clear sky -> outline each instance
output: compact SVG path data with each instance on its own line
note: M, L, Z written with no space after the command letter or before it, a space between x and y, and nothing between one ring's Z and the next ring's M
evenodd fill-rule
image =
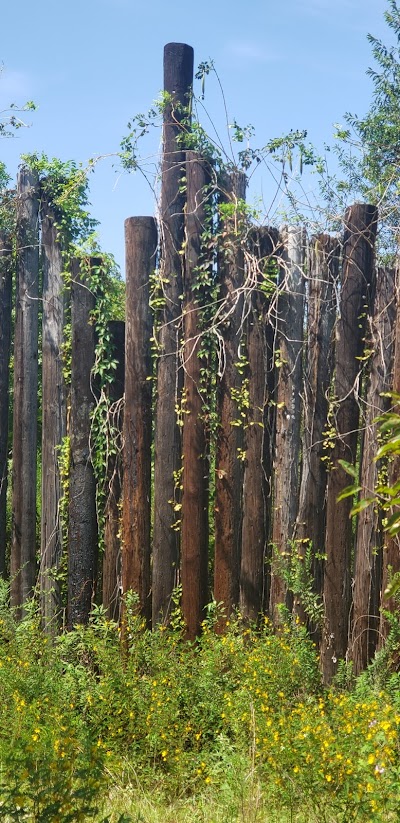
M386 0L206 0L196 3L185 0L73 0L59 3L48 0L7 0L2 8L0 59L5 66L0 81L0 110L12 103L33 99L39 110L26 116L31 128L19 131L17 139L0 141L0 157L14 177L20 153L36 151L85 163L91 156L116 154L127 123L134 114L147 110L162 88L163 46L170 41L185 42L195 47L195 65L212 57L224 88L230 120L236 119L242 125L252 123L257 131L254 145L264 145L268 140L292 129L307 129L309 140L322 150L324 143L332 143L333 123L342 122L345 111L362 114L368 109L373 88L365 70L373 63L366 33L390 40L383 14L387 7ZM125 217L155 213L152 196L140 175L119 174L114 157L100 161L91 179L92 216L101 221L100 237L103 248L114 254L123 269L123 224ZM221 99L215 80L206 85L205 105L218 128L224 130ZM260 177L255 184L266 202L269 196L269 184ZM156 141L148 150L157 151L159 134Z

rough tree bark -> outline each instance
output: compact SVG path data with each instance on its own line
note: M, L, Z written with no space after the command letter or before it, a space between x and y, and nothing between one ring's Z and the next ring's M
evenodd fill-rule
M9 369L11 345L12 289L12 280L13 266L11 237L4 232L0 232L0 575L5 577L6 557L6 514L8 467L8 428L9 406Z
M124 444L123 459L122 526L122 589L124 594L130 590L135 592L139 599L139 610L149 624L151 615L150 580L151 467L152 409L152 392L151 383L152 369L151 352L152 318L149 306L150 286L150 275L154 267L157 245L157 230L155 220L151 217L138 217L125 220L126 256L126 324L125 375L125 399L123 440Z
M62 252L57 236L54 212L50 203L42 199L41 210L42 255L43 265L42 367L42 470L40 587L42 621L46 631L56 631L61 607L60 584L55 573L58 570L62 553L62 527L60 517L60 502L62 494L58 451L66 434L66 406L62 354L64 317L63 272Z
M230 203L235 207L232 216L226 217L223 227L224 235L224 248L220 253L219 270L221 288L220 297L224 301L222 309L224 320L220 330L223 335L224 344L217 400L217 409L219 420L216 451L215 507L215 543L214 596L216 601L223 604L224 612L218 623L218 630L223 631L226 620L239 602L242 507L243 463L239 456L243 446L243 425L232 425L238 420L240 413L236 394L241 392L243 379L238 367L242 334L244 272L244 254L236 229L236 222L241 219L235 204L245 199L246 179L242 172L228 176L222 183L223 188L222 197L223 202Z
M286 554L291 551L290 542L293 538L298 506L300 449L300 433L303 335L305 282L304 271L306 240L304 229L296 227L285 227L281 232L283 249L281 267L280 290L278 305L277 338L275 356L275 364L277 369L276 408L276 437L275 442L272 540L275 556L272 560L272 570L270 600L270 613L275 625L280 624L279 604L289 605L287 598L287 587L279 568L279 562L285 563Z
M162 254L161 271L165 304L161 316L161 327L159 331L160 355L157 372L157 392L155 444L152 606L153 624L168 620L171 603L171 595L178 579L179 561L179 530L174 528L175 518L173 503L176 499L176 479L181 459L181 439L176 417L176 406L180 401L182 386L182 371L179 367L179 357L182 309L181 300L183 277L182 267L183 263L184 219L185 194L182 185L185 157L182 139L186 126L181 125L182 118L186 118L193 79L193 49L185 44L171 43L164 47L164 90L172 97L164 112L162 177L160 214Z
M333 422L336 434L331 456L331 467L328 475L324 587L325 620L321 648L321 659L324 681L329 684L337 668L337 661L346 655L349 630L352 530L350 514L353 499L347 498L338 503L337 497L349 484L349 477L338 461L343 460L355 465L358 439L360 384L360 357L363 351L367 314L371 307L374 273L374 245L378 212L375 207L358 203L347 210L345 217L342 278L340 298L340 315L336 327L334 397L335 418Z
M374 420L388 408L388 401L382 394L391 390L391 385L393 358L393 330L395 326L395 311L394 270L380 268L378 272L374 315L366 345L372 351L367 389L360 478L360 484L362 488L361 499L372 497L378 478L379 466L374 460L379 447L377 425ZM349 647L349 655L353 662L354 672L357 676L367 665L377 644L379 621L378 613L379 601L377 597L381 587L382 523L382 515L373 505L360 511L358 516L354 575L352 629Z
M95 401L92 388L91 375L95 360L95 334L91 316L95 303L94 295L90 290L87 274L78 260L74 260L72 267L71 303L72 345L70 433L70 445L71 465L69 483L68 621L70 627L88 622L95 589L97 569L97 544L96 485L90 451L90 439L91 417ZM99 261L92 258L90 265L98 265Z
M11 578L11 604L19 609L31 595L36 581L36 502L37 446L38 378L38 319L39 297L39 227L38 222L39 208L37 175L23 167L18 175L17 190L17 285L14 348L14 402L13 425L13 464Z
M186 152L187 201L186 210L186 248L184 290L184 329L183 448L183 481L181 551L182 599L183 616L185 621L187 638L192 640L199 634L207 598L208 540L208 478L209 468L205 422L202 415L203 403L201 392L201 369L205 367L205 360L200 358L201 340L201 319L196 288L198 281L196 269L201 262L201 236L205 228L205 207L207 196L205 188L209 182L210 176L207 164L194 152Z
M267 283L271 276L268 266L278 245L278 233L275 229L266 228L254 230L250 238L250 253L247 276L251 278L248 315L245 330L247 345L249 392L249 408L244 440L246 455L243 488L243 515L240 583L240 611L244 618L253 621L258 620L267 600L268 588L266 554L271 522L271 466L272 446L269 419L272 406L272 394L271 377L273 370L273 326L269 319L270 300L266 293Z

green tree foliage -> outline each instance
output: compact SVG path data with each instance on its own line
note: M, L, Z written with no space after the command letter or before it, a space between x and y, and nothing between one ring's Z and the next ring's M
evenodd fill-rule
M346 128L337 128L336 136L340 142L337 147L341 168L346 180L339 183L339 188L378 205L380 210L380 218L383 229L382 239L387 250L393 254L397 246L399 235L398 227L400 207L399 169L400 165L400 9L397 0L388 0L388 7L384 16L390 31L390 38L395 42L387 45L369 33L368 40L371 45L375 66L367 71L373 82L373 93L371 106L363 117L349 113L345 115Z
M22 118L23 113L36 110L36 104L32 101L28 101L21 106L15 103L11 103L4 109L0 110L0 139L11 138L15 136L16 131L27 126L27 124ZM10 182L10 178L6 170L5 164L0 161L0 195L2 196L6 187ZM0 82L2 72L5 68L0 65ZM1 212L0 219L1 221Z
M27 126L21 116L25 112L37 110L34 101L27 101L22 107L12 102L7 108L0 111L0 138L9 138L14 137L16 131Z

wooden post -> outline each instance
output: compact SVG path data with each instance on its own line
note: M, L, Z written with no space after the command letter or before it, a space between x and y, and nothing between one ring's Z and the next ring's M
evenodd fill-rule
M300 451L303 329L305 284L304 269L306 239L304 229L296 227L285 227L281 232L283 248L281 265L280 290L278 301L278 321L275 363L277 370L276 409L276 433L274 467L272 544L276 559L272 561L272 571L270 601L270 613L275 624L279 626L280 620L278 605L287 603L287 587L278 566L280 562L285 563L285 559L291 548L298 508Z
M0 576L5 576L6 546L6 513L8 470L8 427L9 405L9 371L11 340L12 277L13 267L11 236L4 232L0 232Z
M37 445L38 379L38 319L39 297L39 259L38 220L39 208L37 175L23 167L18 175L17 190L17 285L14 348L13 476L12 505L13 509L11 561L11 605L20 608L32 594L36 579L36 501Z
M302 466L296 534L299 556L304 557L307 544L301 541L310 541L312 548L315 591L322 596L322 560L317 558L324 555L326 519L326 490L327 472L324 457L324 433L327 423L328 397L333 371L333 330L336 317L336 298L335 287L338 280L340 247L338 241L328 235L322 234L313 238L310 245L310 278L309 282L306 351L303 398L304 402L302 446ZM293 607L302 620L307 619L301 603L297 597Z
M268 424L271 407L271 375L273 367L273 327L268 316L270 301L266 294L267 278L273 281L274 275L268 272L268 265L277 249L278 233L275 229L266 228L254 230L250 239L251 271L246 274L250 280L249 310L245 330L246 334L249 384L249 403L248 418L245 431L245 450L246 454L243 490L243 513L240 588L240 612L246 620L257 621L264 608L267 591L267 577L266 554L270 528L271 508L271 432Z
M340 315L336 327L335 376L334 386L335 404L335 418L333 422L337 435L331 456L331 467L328 478L324 586L325 622L321 646L321 658L324 681L329 684L337 668L337 661L346 657L349 629L352 533L350 513L353 501L350 497L338 502L338 496L349 484L349 477L338 461L343 460L355 465L358 439L360 385L360 357L363 351L367 314L370 309L374 270L374 245L377 221L377 211L374 206L358 204L348 208L345 218L342 280L340 298Z
M184 209L186 197L182 187L185 158L183 145L179 140L187 128L187 123L182 126L180 121L187 116L193 78L193 49L185 44L171 43L164 47L164 89L172 98L164 110L163 149L160 220L161 224L161 273L165 304L161 314L161 327L159 331L160 356L157 371L157 391L155 445L153 556L153 624L168 620L172 592L178 580L179 552L179 529L173 528L176 517L173 506L176 497L177 473L180 467L181 453L181 439L176 417L176 406L180 402L183 378L182 369L179 369L179 352L181 343L182 311L181 299L183 278Z
M61 608L60 584L56 574L60 563L62 552L62 527L60 519L60 501L63 494L61 484L59 465L59 449L66 434L66 408L62 353L64 316L64 301L62 273L63 269L62 252L58 241L54 210L49 202L42 200L41 210L42 220L43 280L42 355L42 467L40 587L42 620L45 631L56 631Z
M236 212L224 220L225 245L220 255L219 266L222 306L220 317L224 343L217 400L217 408L219 419L216 453L214 598L217 602L223 604L224 614L219 621L218 628L222 632L227 618L235 607L239 605L239 591L242 511L243 462L240 457L243 446L243 426L234 424L240 416L236 393L240 392L243 379L238 368L242 335L244 267L243 239L237 238L236 225L241 216ZM245 199L246 179L244 173L231 174L223 182L222 201L236 206L237 202Z
M153 217L136 217L125 220L126 264L126 321L125 366L125 400L123 438L122 547L122 589L124 596L129 591L135 592L139 599L139 609L149 624L151 615L150 584L150 537L151 501L152 375L151 346L152 320L149 304L150 288L150 276L156 261L157 239L157 227Z
M398 602L395 597L385 599L384 594L392 575L400 571L400 534L392 537L385 535L382 564L381 609L398 614L399 610ZM398 260L395 272L395 302L396 312L394 338L394 353L392 387L392 393L400 395L400 264ZM389 467L388 478L389 487L400 479L400 455L395 455ZM381 610L378 647L381 648L384 644L390 630L390 624ZM400 403L396 403L393 411L400 416ZM395 514L394 509L388 514Z
M112 425L115 432L115 441L113 445L116 451L108 457L106 496L104 519L104 551L102 575L102 589L103 605L107 612L109 618L117 622L120 620L120 610L121 604L120 597L122 584L121 577L121 500L123 469L122 465L123 405L125 374L125 323L121 321L111 321L109 325L113 349L113 356L118 364L108 391L111 405Z
M394 277L394 271L389 269L378 269L374 316L371 323L370 335L366 343L371 352L370 366L366 397L360 480L360 484L362 488L361 499L371 497L377 484L379 467L375 460L379 446L377 425L375 421L388 407L388 399L381 395L391 390L394 332L396 315ZM381 566L383 537L382 530L382 513L372 506L360 511L357 521L357 533L355 553L352 628L349 652L353 662L354 672L357 676L367 665L373 654L377 644L379 623L379 602L377 595L381 587Z
M77 624L86 624L88 620L94 594L97 570L97 544L96 485L90 451L90 439L91 417L95 400L92 389L91 376L95 360L95 335L91 315L96 301L90 289L88 276L79 260L74 260L72 266L71 304L72 344L70 434L71 464L69 484L69 537L68 572L68 621L70 628ZM90 262L91 266L99 265L99 261L93 258Z
M207 196L206 189L210 176L208 167L196 152L186 152L187 201L186 210L186 253L184 287L184 378L183 401L183 473L181 569L182 581L182 607L188 639L192 640L199 634L207 598L208 544L208 481L209 465L207 451L207 441L204 418L202 414L203 404L201 393L201 371L205 366L205 360L200 358L201 340L201 318L196 290L198 281L197 268L201 262L201 236L205 228L206 213L205 208Z

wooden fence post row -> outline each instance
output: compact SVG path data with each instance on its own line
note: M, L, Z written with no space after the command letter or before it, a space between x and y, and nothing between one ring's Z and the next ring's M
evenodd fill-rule
M288 571L294 557L304 562L306 545L312 544L315 593L325 598L325 619L321 643L325 679L333 677L338 659L350 651L363 667L373 650L381 588L381 565L372 559L382 534L378 527L366 537L362 518L355 543L349 516L351 500L338 503L337 496L349 482L340 460L356 465L358 448L362 445L361 475L366 486L370 484L371 451L376 443L375 412L381 409L379 394L390 385L391 345L395 320L392 274L387 271L378 278L376 309L373 305L375 289L374 248L377 214L371 206L355 206L346 213L342 252L338 240L322 234L308 242L302 229L254 231L248 242L253 254L245 256L242 247L228 246L228 253L220 254L218 273L221 302L216 310L223 365L214 391L218 430L215 446L215 492L213 513L209 512L208 496L212 458L202 406L201 313L193 283L201 252L200 235L204 220L204 203L200 191L205 191L209 173L197 154L187 153L187 193L183 291L183 336L182 497L177 507L181 514L181 556L162 556L152 552L152 582L140 583L140 575L133 575L143 613L148 615L146 599L166 563L170 562L168 600L172 595L175 576L181 581L183 611L189 639L198 635L210 589L224 610L217 627L222 631L227 617L239 606L244 618L255 620L267 610L276 624L280 622L280 604L295 610L303 621L307 616L300 590L291 601ZM132 287L128 278L127 321L143 342L139 359L137 347L126 353L128 369L136 369L131 402L126 394L126 421L132 415L148 370L139 375L138 362L144 367L149 350L148 279L157 239L145 233L146 220L138 217L135 243L127 238L127 256L140 268ZM141 487L145 493L136 515L150 512L149 489L125 460L124 517L136 509L131 503ZM175 504L168 487L158 486L164 455L154 451L155 500ZM135 528L130 539L124 529L123 557L132 570L140 559L140 547L135 545ZM207 588L208 538L211 518L215 517L214 576ZM239 177L224 181L224 200L244 198L244 182ZM176 399L176 376L167 383L156 381L157 402ZM275 259L278 272L272 294L263 291L265 264ZM138 428L132 428L129 443L126 423L124 450L143 448ZM370 337L387 341L383 346L372 346L375 356L366 368L364 350L372 345ZM366 612L372 614L362 632L364 652L358 651L358 625ZM149 527L140 545L150 557ZM351 602L350 577L359 574ZM367 554L367 596L362 585ZM366 392L361 385L366 374L370 374ZM147 441L147 458L150 462L151 440ZM223 231L229 237L229 217ZM126 592L130 576L123 577ZM168 355L161 347L160 360ZM146 413L151 419L149 398Z
M219 421L215 452L215 491L212 514L209 507L210 466L213 460L202 408L201 314L195 283L205 217L203 194L211 175L199 156L189 152L186 159L187 199L185 212L186 254L181 256L183 305L174 321L174 347L161 351L155 389L158 408L170 404L168 425L176 428L177 371L182 370L183 401L181 500L171 498L181 514L181 530L169 528L182 539L180 554L170 554L170 541L155 549L157 503L172 510L167 473L176 484L172 464L163 460L169 441L164 441L161 452L153 451L151 338L154 333L149 304L150 276L156 262L157 232L153 218L132 218L126 222L127 268L127 326L125 348L125 405L122 464L109 467L111 481L106 520L108 532L103 569L103 598L110 615L120 616L120 591L136 590L143 615L150 625L154 581L161 580L169 604L176 579L182 582L182 603L188 638L199 632L210 590L225 609L218 628L237 606L248 620L266 611L279 623L279 604L295 609L303 621L306 617L300 591L290 600L284 568L294 551L304 558L306 541L312 541L314 554L326 555L322 579L320 559L314 561L315 591L325 598L325 622L321 645L325 678L331 679L341 655L352 654L357 672L364 668L376 645L382 589L390 566L397 565L397 546L388 541L383 556L376 552L384 543L381 522L361 513L355 543L348 514L351 503L336 498L348 480L338 460L354 463L361 447L361 485L372 488L377 469L371 458L376 450L375 415L385 408L381 393L397 386L398 284L393 272L379 270L375 286L373 258L376 210L358 205L346 214L341 264L338 241L322 234L307 243L302 229L255 230L248 240L249 253L245 262L242 248L219 255L218 333L223 344L223 367L216 383L215 408ZM14 338L13 484L11 576L13 606L21 608L36 584L36 427L31 424L37 407L38 285L38 233L37 182L23 172L19 177L16 320ZM94 477L90 457L90 415L95 401L90 377L94 359L94 334L90 319L94 298L77 263L71 275L72 365L70 408L71 467L69 493L69 624L87 620L96 586L97 536ZM50 203L42 205L43 284L42 491L40 584L44 626L56 625L61 604L57 578L61 549L60 503L61 493L57 453L66 430L65 391L62 378L63 306L60 253ZM7 373L10 349L10 307L12 256L4 238L1 257L2 365L1 469L5 488L7 476ZM224 201L244 198L244 178L224 180ZM214 578L208 581L210 517L215 517ZM266 269L276 259L275 294L262 289ZM160 364L170 356L176 366L167 383L160 375ZM2 490L2 563L5 568L5 496ZM154 458L154 530L151 536L151 465ZM374 351L368 367L362 366L364 345ZM122 491L122 558L118 531ZM240 407L240 392L247 392L246 414ZM168 615L153 608L153 622ZM114 400L123 397L123 376ZM354 594L350 598L350 576L354 576Z
M236 172L218 181L223 245L210 253L202 240L214 171L196 152L185 151L184 138L189 127L188 104L193 75L193 49L183 44L169 44L165 50L165 88L169 95L164 113L161 209L158 227L151 216L126 220L126 323L112 328L119 371L109 394L118 422L121 451L107 466L108 495L105 506L105 554L99 570L95 481L90 448L91 415L96 399L92 384L94 358L93 297L79 262L73 264L70 296L72 335L71 387L67 399L62 360L67 301L61 283L62 257L56 234L52 204L43 201L39 211L39 183L25 168L18 177L16 247L6 235L0 237L0 574L10 570L12 604L20 610L38 583L45 630L56 628L62 606L58 572L63 548L60 508L63 493L59 454L66 432L70 438L68 525L68 625L87 621L101 572L103 603L110 617L121 619L121 593L136 592L138 609L148 626L169 621L174 588L180 583L187 638L198 635L211 595L221 606L216 629L222 632L231 613L238 609L247 622L268 613L277 627L286 608L304 622L310 619L298 571L311 558L310 581L304 573L303 584L324 602L324 621L318 635L324 679L331 681L339 659L349 655L357 673L364 668L388 628L380 612L383 591L391 568L400 568L398 541L385 539L380 515L370 509L362 511L355 531L349 516L352 499L337 500L349 481L341 460L358 467L363 496L375 485L378 469L373 459L377 446L376 416L386 409L382 392L400 391L399 271L376 270L374 256L377 215L375 207L358 203L345 212L343 239L321 234L308 240L302 227L252 229L243 237L236 231L246 187L245 175ZM38 451L38 347L40 315L42 319L42 425ZM160 275L161 299L156 313L150 309L150 283L155 267ZM37 535L36 473L39 455L42 474L40 542ZM12 456L12 524L7 526L7 466ZM16 309L13 339L10 324L13 269L16 275ZM12 455L9 450L9 381L13 380ZM208 265L212 289L199 288L203 265ZM397 479L397 462L389 466L389 481ZM13 342L13 378L8 374ZM39 238L42 245L42 266L39 262ZM158 356L153 366L154 340Z
M150 626L155 581L161 581L169 605L176 580L182 582L182 606L189 639L198 634L211 591L224 610L218 625L221 631L230 612L239 607L245 619L255 620L266 611L279 624L281 604L294 609L303 621L307 617L300 591L291 602L287 568L294 551L302 559L309 540L317 556L313 566L315 592L324 597L325 621L321 641L322 664L327 681L334 675L337 659L349 653L358 672L366 665L385 626L378 614L389 566L398 566L397 543L385 540L379 518L361 513L355 539L349 517L350 501L336 502L348 480L339 460L355 464L359 451L361 485L367 489L374 486L377 470L372 458L377 448L375 416L385 409L382 392L398 388L398 272L375 270L373 254L377 214L371 206L355 206L346 213L342 251L337 240L322 234L308 242L299 228L253 230L245 247L231 245L218 261L219 297L216 308L220 351L220 374L211 383L203 382L207 364L201 351L203 309L195 292L210 170L197 154L189 151L186 158L185 254L179 256L182 273L180 314L166 322L175 328L166 352L161 344L154 396L151 342L154 332L149 302L151 274L160 252L154 218L132 218L126 221L127 301L125 356L121 352L119 386L111 389L115 403L125 394L122 461L109 466L110 490L106 513L107 533L103 572L103 601L111 616L120 617L120 592L137 591L139 608ZM36 445L39 276L37 182L23 171L19 177L16 316L14 338L13 476L13 513L10 569L13 605L20 609L36 584ZM97 527L94 477L90 453L91 412L95 401L91 379L94 360L93 296L77 263L73 266L71 290L72 352L69 428L72 452L69 485L69 625L87 621L97 579ZM60 500L62 493L57 454L66 431L66 405L61 362L64 308L61 279L61 252L57 244L51 203L42 204L43 287L42 302L42 487L40 585L44 627L56 626L61 605L57 574L61 552ZM3 574L6 566L5 491L7 476L8 376L13 258L8 240L3 238L1 258L1 402L1 557ZM152 408L169 408L168 427L176 431L177 371L182 371L182 402L180 498L170 497L175 468L163 456L171 451L167 438L157 452L157 425L153 443ZM181 538L181 552L171 555L169 539L156 550L157 504L180 512L180 529L172 516L169 529ZM215 391L214 406L218 421L216 444L210 443L201 394ZM244 178L233 177L223 182L225 203L244 199ZM215 518L214 577L208 581L210 523ZM160 372L160 363L169 358L176 364L166 383ZM212 511L209 504L210 467L216 465ZM265 290L265 277L274 259L273 289ZM153 606L153 623L169 614ZM119 535L120 495L122 499L122 556ZM154 510L152 506L152 460L154 464ZM125 329L116 330L122 349ZM231 231L226 216L225 237ZM364 348L373 352L369 362Z

